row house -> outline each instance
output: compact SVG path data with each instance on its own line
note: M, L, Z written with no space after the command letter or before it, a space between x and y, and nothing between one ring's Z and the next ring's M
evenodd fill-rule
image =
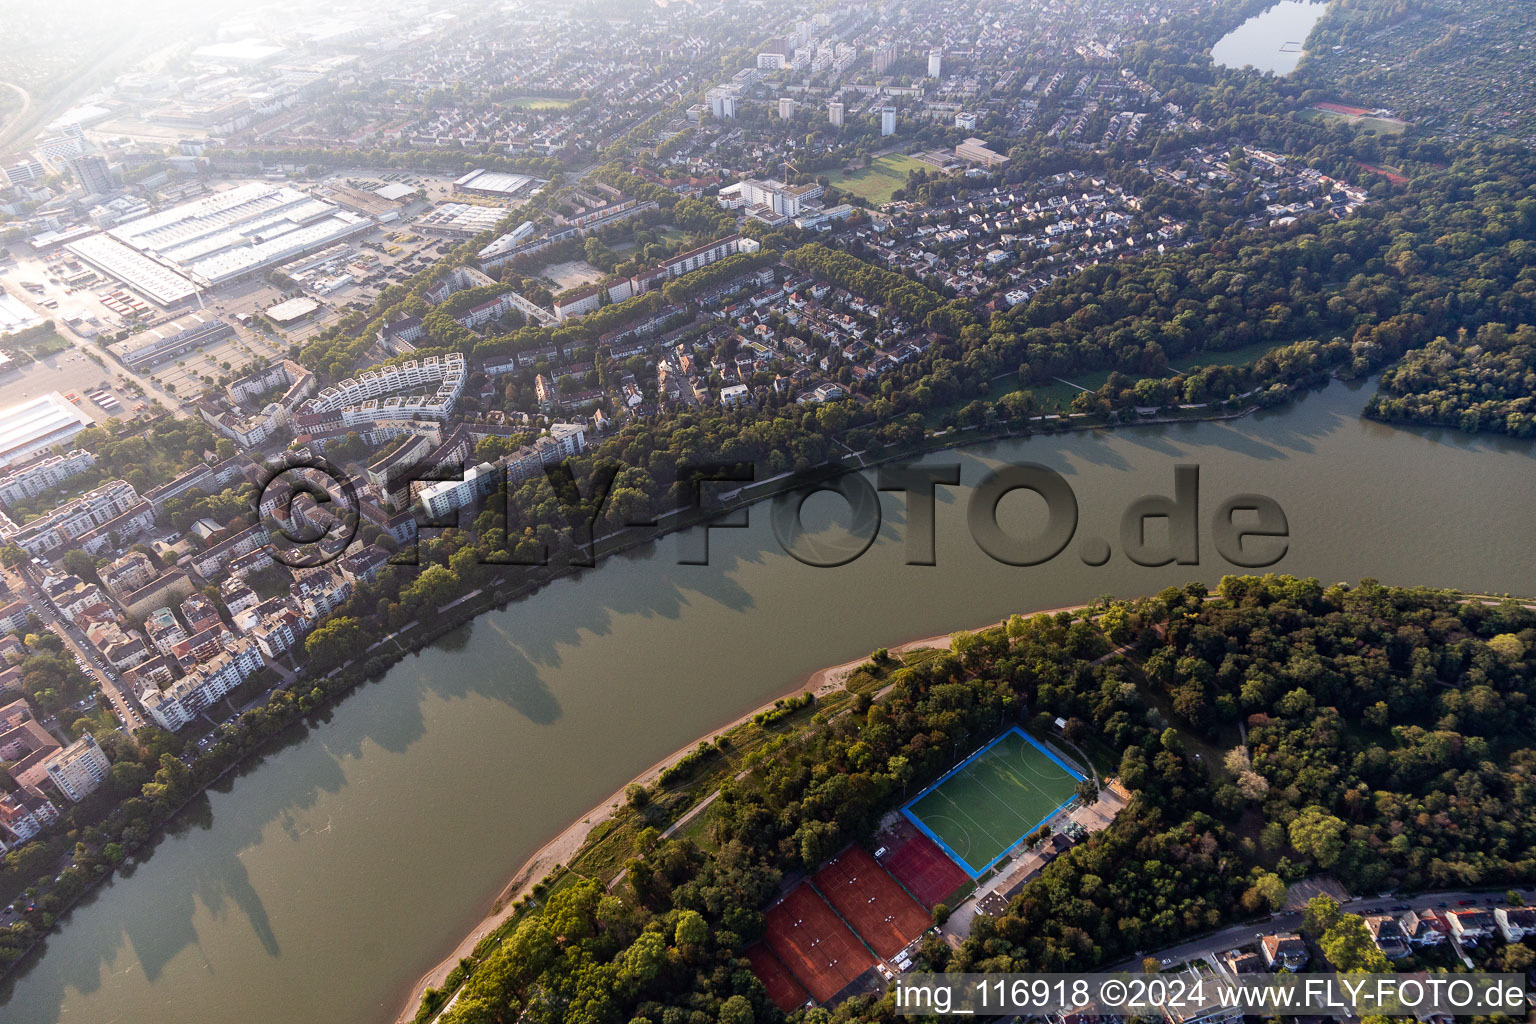
M1396 918L1388 914L1365 916L1364 924L1375 945L1389 959L1400 959L1410 955L1412 948L1409 939Z
M1488 911L1480 909L1463 909L1450 911L1446 915L1453 938L1468 946L1476 945L1477 941L1491 937L1496 934L1497 924L1494 915Z
M1505 941L1510 943L1523 941L1527 937L1536 933L1536 908L1522 907L1501 907L1495 909L1493 913L1499 933Z
M1273 971L1283 969L1294 973L1306 964L1309 958L1309 953L1303 940L1296 933L1273 933L1260 937L1260 955L1266 967Z
M1450 928L1444 917L1434 910L1410 911L1399 917L1399 924L1406 938L1414 947L1435 946L1445 942L1449 936Z

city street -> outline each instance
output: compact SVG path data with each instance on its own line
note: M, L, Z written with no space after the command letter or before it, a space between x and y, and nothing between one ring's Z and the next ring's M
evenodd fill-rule
M1296 931L1301 925L1304 914L1300 911L1286 911L1262 920L1236 925L1168 949L1153 951L1109 967L1105 971L1140 971L1143 959L1155 957L1165 969L1219 954L1236 947L1254 943L1261 935ZM1498 905L1504 903L1503 893L1496 894L1453 891L1406 896L1378 896L1358 898L1344 905L1345 912L1356 914L1393 913L1392 908L1404 906L1415 911L1434 908L1457 909L1461 900L1470 900L1480 907L1489 907L1488 899L1493 898ZM1536 900L1536 889L1517 889L1527 905Z
M5 576L15 592L25 592L35 613L56 632L98 685L130 736L148 723L132 695L119 681L110 670L99 663L100 655L79 630L72 624L58 616L34 584L29 573L22 572L20 582L15 570L5 569Z

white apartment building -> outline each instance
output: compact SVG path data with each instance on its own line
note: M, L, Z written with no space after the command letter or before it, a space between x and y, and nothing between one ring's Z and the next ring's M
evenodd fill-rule
M501 461L505 468L508 481L515 484L542 472L544 466L556 463L578 454L584 449L585 429L582 425L573 423L553 423L549 429L549 433L505 456Z
M166 730L175 731L185 726L206 708L216 702L265 665L260 648L249 639L240 639L208 661L196 667L183 678L160 690L151 690L141 696L141 702L154 721Z
M95 465L95 458L92 453L83 449L75 449L63 455L53 456L15 469L0 477L0 500L11 503L29 499L50 490L71 477L84 472Z
M18 530L2 529L0 533L32 555L43 554L64 546L144 504L135 489L124 480L114 480L103 486L69 501Z
M434 519L440 519L494 490L500 475L498 468L490 463L482 463L466 470L460 480L447 480L434 483L422 490L418 499L428 515Z
M388 418L417 418L446 419L462 391L467 375L466 361L460 352L418 360L410 360L362 373L322 390L301 407L305 413L329 413L341 411L349 426L366 419L376 419L379 410L388 411ZM407 399L396 397L379 404L379 396L423 389L431 386L431 396L417 396ZM347 418L348 411L367 408L372 411L370 415Z
M55 805L36 789L24 788L0 797L0 850L25 842L39 834L46 825L57 819L59 813Z
M46 775L71 802L78 802L95 790L106 777L110 770L110 762L90 733L85 733L80 739L51 756L45 763Z

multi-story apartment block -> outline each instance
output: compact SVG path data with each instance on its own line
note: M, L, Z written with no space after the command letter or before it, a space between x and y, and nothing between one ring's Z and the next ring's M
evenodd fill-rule
M0 477L0 500L10 504L33 498L50 490L72 477L86 471L95 465L95 456L85 449L76 449L62 455L52 456L15 468Z
M0 849L25 842L35 837L50 823L58 818L59 812L53 803L41 792L34 788L25 788L0 796Z
M192 634L172 645L170 654L184 670L189 671L199 664L209 662L225 649L234 640L226 627L220 623Z
M182 602L180 610L189 635L194 635L221 623L218 609L205 597L199 593L193 593Z
M186 639L187 635L170 607L162 607L154 610L146 617L144 625L146 633L154 647L162 654L169 654L176 643Z
M206 708L216 702L265 665L261 651L253 641L242 639L235 642L211 660L197 667L182 678L160 689L151 690L141 696L141 702L154 721L171 732L181 729Z
M20 632L27 627L31 608L27 602L18 600L0 606L0 633L10 634Z
M74 802L79 802L96 789L107 776L110 770L110 761L90 733L85 733L81 738L49 758L45 765L46 775L65 797Z
M368 371L321 390L318 395L306 401L294 418L296 427L303 429L324 426L334 421L350 426L382 419L448 419L468 376L463 354L450 353L419 360L410 360ZM419 390L432 387L431 393L402 397L399 393ZM394 396L381 402L379 396Z
M115 480L103 486L71 500L15 531L0 531L10 533L4 538L34 555L47 554L86 536L127 514L150 509L132 486L123 480ZM148 522L154 522L151 514Z
M421 490L418 500L428 516L434 520L441 519L457 509L464 507L494 490L501 476L499 468L490 463L483 463L466 470L460 480L448 480L432 483Z
M251 637L263 654L269 661L277 658L298 643L304 632L304 622L300 615L291 609L285 608L277 613L264 617L252 632Z
M330 566L294 570L294 581L290 586L290 594L299 604L310 624L306 629L311 627L323 617L330 614L351 596L352 584Z
M150 558L142 552L133 551L117 559L101 569L98 575L109 594L121 601L129 594L141 588L154 579L158 572Z
M502 461L509 482L515 484L542 472L544 467L581 453L584 448L585 428L578 424L570 423L556 423L551 425L547 434L503 457Z
M182 569L171 569L155 577L139 588L121 597L120 603L128 616L135 619L147 615L153 610L185 597L192 593L194 586L189 576Z
M229 614L234 616L260 603L260 598L243 580L236 578L228 578L220 583L220 599Z

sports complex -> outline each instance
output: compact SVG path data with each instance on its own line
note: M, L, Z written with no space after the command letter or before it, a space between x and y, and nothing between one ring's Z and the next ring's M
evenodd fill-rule
M1073 803L1082 774L1015 726L970 755L903 806L893 825L879 833L880 848L873 856L858 845L850 846L794 886L767 910L765 936L745 952L772 1000L786 1013L812 1002L827 1003L877 985L876 969L899 972L908 966L912 946L931 925L933 907L962 896L1021 841Z
M972 754L903 807L902 814L932 840L973 878L979 878L1022 840L1070 805L1084 776L1015 726Z

